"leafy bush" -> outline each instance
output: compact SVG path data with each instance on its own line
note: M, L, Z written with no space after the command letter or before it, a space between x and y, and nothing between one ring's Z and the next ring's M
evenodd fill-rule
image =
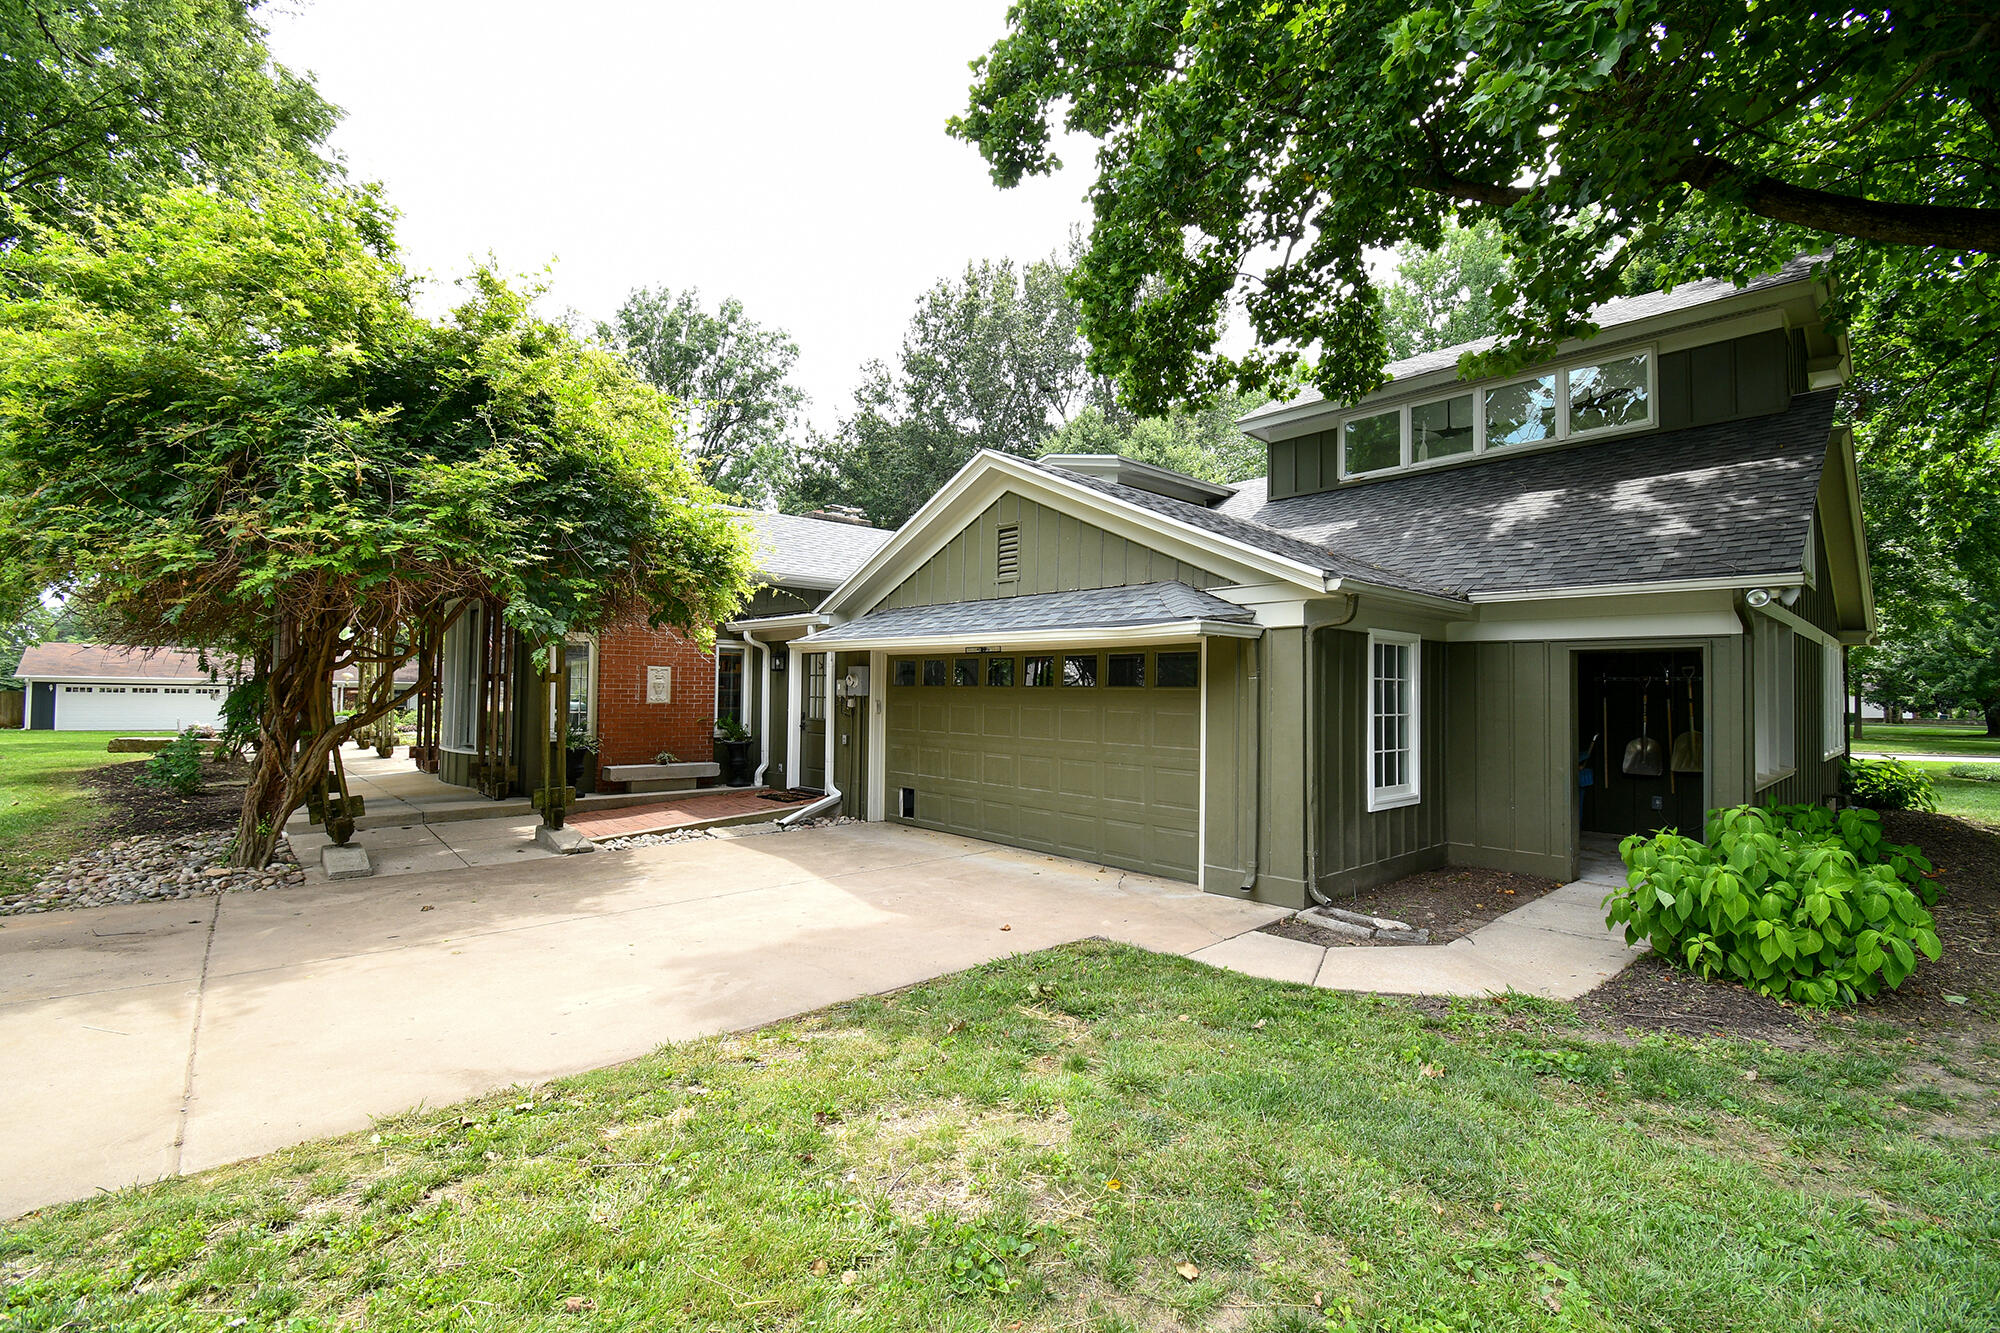
M180 795L189 795L199 790L203 783L202 761L204 745L198 729L190 727L150 758L136 781L143 785L167 790Z
M1790 831L1809 838L1838 840L1863 866L1886 865L1930 907L1938 900L1940 888L1931 874L1934 865L1914 846L1889 842L1882 831L1880 816L1873 811L1853 808L1836 811L1815 803L1770 807L1766 812Z
M1955 779L2000 783L2000 763L1990 762L1953 763L1945 770L1946 776Z
M1909 809L1930 812L1936 809L1933 784L1926 772L1900 760L1873 760L1848 758L1843 762L1843 789L1863 806L1879 810Z
M218 757L239 757L258 739L266 697L266 681L259 677L243 681L230 688L223 701L221 709L222 726L216 749Z
M1606 898L1608 924L1625 926L1628 943L1648 938L1654 950L1708 979L1726 975L1761 993L1818 1007L1847 1004L1897 986L1914 970L1918 952L1935 961L1942 952L1933 921L1907 876L1919 883L1930 865L1916 851L1882 842L1877 818L1865 810L1805 815L1818 807L1764 808L1745 806L1712 812L1703 842L1672 833L1627 838L1620 846L1629 884Z

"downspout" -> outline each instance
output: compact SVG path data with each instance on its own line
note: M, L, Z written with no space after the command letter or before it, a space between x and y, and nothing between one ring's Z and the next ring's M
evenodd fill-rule
M1315 648L1319 632L1343 627L1353 620L1358 610L1358 594L1349 594L1348 610L1343 619L1309 627L1305 632L1306 679L1304 717L1307 750L1306 763L1306 890L1312 901L1320 907L1332 906L1334 901L1322 893L1318 887L1319 839L1318 833L1321 811L1322 746L1318 725L1318 694L1316 672L1319 661Z
M836 726L835 703L835 653L827 651L825 719L825 761L824 776L826 795L777 821L779 827L788 829L799 823L832 806L836 806L845 798L835 782L835 742Z
M756 649L760 657L759 688L760 692L759 743L759 763L753 775L753 786L762 788L770 762L770 730L772 675L770 668L770 647L746 631L743 640Z

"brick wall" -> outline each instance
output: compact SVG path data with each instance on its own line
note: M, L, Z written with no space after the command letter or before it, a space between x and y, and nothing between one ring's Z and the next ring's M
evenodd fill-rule
M597 726L600 743L599 766L651 763L661 751L670 751L683 761L712 760L715 674L713 657L671 630L653 630L641 625L607 629L599 635ZM646 702L647 667L668 666L673 669L672 702L664 704Z

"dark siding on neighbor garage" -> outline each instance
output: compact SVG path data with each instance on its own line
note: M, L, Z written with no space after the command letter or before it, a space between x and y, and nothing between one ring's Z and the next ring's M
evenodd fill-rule
M1069 514L1009 492L997 500L870 610L985 600L1031 594L1173 581L1205 590L1228 582L1222 577L1127 540ZM997 578L998 531L1009 524L1019 527L1019 576L1008 582Z
M1308 813L1319 820L1318 882L1324 893L1352 892L1446 862L1447 710L1447 656L1445 644L1426 639L1421 650L1420 802L1374 813L1367 810L1366 768L1370 730L1368 641L1366 633L1335 629L1319 635L1315 681L1320 712L1320 810Z

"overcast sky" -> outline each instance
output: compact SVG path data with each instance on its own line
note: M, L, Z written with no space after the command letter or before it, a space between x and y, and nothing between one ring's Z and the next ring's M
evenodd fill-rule
M1087 175L1076 167L1007 192L992 187L977 151L944 135L944 120L964 105L971 61L1003 33L1006 0L868 0L864 3L643 3L636 0L279 0L260 12L280 62L315 74L322 92L347 113L332 142L358 177L382 181L403 216L398 233L412 266L447 283L489 252L515 273L553 265L550 302L593 318L608 315L633 285L699 286L708 305L735 294L754 318L789 329L802 349L798 375L822 427L847 410L861 361L894 356L917 294L975 257L1036 258L1063 244L1071 226L1087 220ZM1088 144L1065 157L1088 166Z

